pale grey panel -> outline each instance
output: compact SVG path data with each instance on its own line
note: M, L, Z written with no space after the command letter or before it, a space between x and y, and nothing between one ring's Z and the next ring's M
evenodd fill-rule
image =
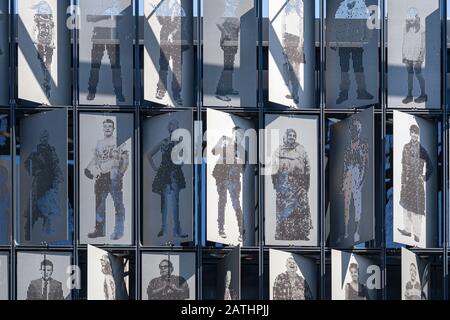
M87 281L88 291L88 300L128 300L128 292L129 278L128 274L129 268L128 262L125 262L123 258L118 257L110 252L88 245L88 264L87 269L88 277Z
M288 106L292 108L310 108L315 106L315 54L314 21L315 12L314 2L299 0L273 0L269 1L269 101ZM298 44L288 37L298 37ZM299 100L296 104L293 98L296 94ZM287 98L290 94L292 98Z
M0 224L0 245L8 245L10 241L11 229L11 214L12 216L11 207L11 161L5 157L1 156L0 159Z
M255 161L247 160L243 170L244 171L239 173L239 183L232 179L224 179L220 173L217 178L213 176L215 168L219 173L225 171L224 175L225 177L232 164L226 163L222 165L225 167L217 167L222 164L222 150L219 146L217 154L213 154L212 150L227 138L232 138L232 129L237 126L244 130L246 137L241 142L241 146L245 151L247 155L256 155L257 135L252 122L241 117L233 115L223 112L209 109L207 113L207 130L206 137L208 142L206 148L207 170L207 235L207 240L232 245L243 244L250 247L254 242L255 200L255 176L254 167ZM226 238L219 236L218 219L220 207L219 202L221 196L226 199L226 204L224 210L224 230ZM243 242L239 240L238 211L233 208L232 202L238 203L243 215L244 237ZM236 190L232 197L230 190ZM227 182L229 189L224 189ZM236 191L240 188L240 192Z
M143 300L196 300L196 267L195 253L190 252L176 253L166 252L168 253L152 253L147 252L143 253L141 262L142 268L141 291ZM159 265L164 260L169 260L173 267L173 271L171 274L171 278L179 289L183 289L182 294L177 294L169 288L169 282L167 282L167 275L161 275ZM155 293L155 291L164 287L166 287L161 294ZM162 283L162 286L158 285Z
M378 4L378 0L358 0L350 10L347 6L348 2L344 0L334 0L326 2L326 37L327 41L326 48L326 108L348 108L361 107L378 103L379 63L378 55L379 31L374 25L376 12L372 8ZM348 99L344 101L337 101L341 91L348 90ZM362 94L358 94L358 90L367 90L368 94L365 98Z
M402 288L401 290L402 300L429 300L429 291L430 273L429 265L426 260L422 259L415 253L402 247L401 250L401 282Z
M369 258L359 255L353 253L335 250L332 250L331 257L331 268L332 272L331 276L332 296L332 300L373 300L377 299L379 291L377 290L381 289L381 270L377 264ZM358 272L359 294L358 292L359 299L355 299L352 295L347 295L347 288L352 279L350 271L350 266L353 264L357 264ZM364 289L359 285L362 285L366 288Z
M133 39L134 33L133 6L131 0L101 0L97 1L85 0L80 0L79 61L79 98L80 104L93 105L133 105ZM89 82L95 94L94 100L88 100ZM120 101L117 92L121 86L125 101Z
M41 271L41 262L48 259L53 265L53 271L50 278L55 281L50 281L48 290L49 300L72 300L71 289L67 285L71 283L70 278L69 268L72 264L72 255L68 252L55 252L51 253L31 252L19 252L17 255L17 300L47 300L42 298L42 280L43 274Z
M0 300L8 300L9 296L9 254L5 252L0 252Z
M319 153L318 132L318 117L309 115L281 116L270 114L265 116L265 137L264 146L265 168L264 174L265 178L265 243L269 245L284 245L317 246L319 242L318 205L318 157ZM293 129L296 134L296 146L295 150L285 146L284 137L288 129ZM288 214L291 219L277 225L277 216L281 217ZM294 213L290 212L291 206L295 206ZM309 174L304 174L308 167L309 167Z
M171 154L174 147L169 147L169 141L172 135L167 129L177 121L179 130L185 130L189 136L181 142L175 142L178 148L183 143L187 143L188 151L192 150L193 124L193 113L189 111L181 111L153 117L144 120L143 131L143 196L143 244L153 246L165 245L169 242L178 245L183 242L193 241L193 172L192 157L190 162L179 166L172 162ZM177 187L185 186L179 190L178 196L179 218L182 233L187 237L174 237L176 223L173 212L176 203L174 191L167 196L167 209L164 215L161 203L163 196L160 191L170 188L170 177L173 173ZM162 228L163 214L167 222L166 234L160 237L158 235ZM153 169L148 158L152 158L157 170ZM174 132L178 134L182 132Z
M437 147L437 131L436 124L432 121L394 110L393 165L393 233L395 242L424 248L435 246L435 227L437 208L437 177L438 171L436 145ZM421 156L421 161L417 163L414 159L419 159L410 156L411 152L406 150L412 150L409 146L411 141L410 130L411 125L419 126L419 142L425 151ZM411 226L411 236L403 235L400 231L405 229ZM421 219L418 214L412 213L410 220L406 210L423 214ZM428 171L430 175L427 180L423 180ZM418 170L411 170L411 165L415 165ZM414 237L415 233L419 238L418 242ZM414 224L417 228L414 233ZM423 203L424 210L421 209Z
M213 106L256 107L257 82L256 63L256 53L257 29L256 11L254 5L254 0L217 0L215 1L203 1L203 97L204 105ZM222 88L222 94L229 97L231 101L224 101L216 97L218 85ZM230 95L232 89L236 94ZM225 59L227 62L225 67Z
M7 106L9 103L9 83L10 85L9 76L9 42L8 38L9 32L9 7L9 0L0 0L0 60L0 105Z
M241 265L240 246L237 246L229 253L217 263L217 288L216 299L218 300L241 300ZM228 299L225 297L226 283L228 279L229 283L228 287L230 294Z
M21 140L20 161L20 244L39 244L43 241L49 243L59 241L64 241L68 239L67 189L67 160L68 148L67 144L68 130L67 110L61 110L45 112L31 115L23 119L20 124L20 136Z
M193 77L194 73L193 28L192 0L144 0L144 38L145 42L144 55L144 99L171 107L193 107ZM162 89L166 91L163 97L157 97L157 92ZM182 97L182 104L178 103L177 96ZM177 4L170 7L171 3Z
M271 300L298 300L301 298L294 295L294 289L300 289L303 300L315 300L317 297L317 268L316 263L312 259L306 258L300 255L284 251L269 249L269 263L270 279L269 283L270 297ZM303 283L303 288L294 288L290 283L288 271L288 266L293 263L289 261L292 260L295 267L296 279L296 284ZM286 290L286 288L291 288L291 290Z
M70 5L70 1L50 0L33 0L29 1L18 1L18 95L20 99L42 104L63 106L71 103L71 56L70 31L66 25L67 9Z
M427 1L419 0L397 0L387 2L388 21L387 19L388 39L388 107L393 108L422 108L435 109L440 108L441 68L441 26L439 4L439 0L431 0ZM425 85L425 91L428 97L427 102L417 102L413 101L406 104L402 101L408 93L408 79L407 64L405 64L404 59L418 62L416 65L421 67L421 73L423 77ZM415 10L420 20L420 28L418 32L413 32L414 28L409 28L410 32L406 32L406 19L410 10ZM411 93L415 99L421 94L417 73L412 76L413 89ZM419 53L423 57L419 58Z
M341 247L351 247L357 244L372 240L375 236L374 218L374 119L373 108L351 116L331 126L331 136L329 166L329 185L331 233L330 238L332 246ZM345 238L345 221L348 216L348 237ZM359 139L352 137L352 131L355 136L358 125L360 129ZM356 222L359 222L358 233ZM346 197L348 202L346 207Z
M101 244L119 244L130 245L133 241L133 229L134 223L133 216L133 184L134 158L133 147L134 143L133 128L133 114L127 113L112 113L108 114L90 113L81 113L80 118L80 152L79 156L80 166L79 176L80 186L79 192L80 210L80 243ZM126 169L121 179L122 185L117 181L117 192L114 197L124 208L124 235L119 239L111 239L116 223L116 211L113 196L113 184L107 183L95 193L95 186L97 182L96 176L100 177L100 166L102 162L106 163L106 167L117 162L117 154L122 155L122 162L119 161L119 165L122 169ZM96 224L96 197L100 197L106 194L105 207L105 233L104 237L89 238L87 234L93 232ZM114 130L111 143L104 144L105 135L103 129L103 122L108 119L114 122ZM86 168L93 174L93 178L89 179L85 172ZM114 171L105 169L103 173L107 175ZM125 161L128 158L128 167Z

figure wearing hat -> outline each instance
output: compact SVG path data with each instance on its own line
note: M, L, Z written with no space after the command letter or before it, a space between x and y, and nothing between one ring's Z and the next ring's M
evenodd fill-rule
M55 26L51 6L45 1L41 1L30 8L35 11L34 18L35 25L33 29L35 36L35 43L37 51L37 57L41 64L41 68L43 73L43 88L47 97L50 98L51 92L51 69L53 54L55 48L54 39Z
M414 124L410 128L410 141L403 147L402 158L401 189L400 194L400 204L403 208L403 229L398 228L398 231L404 236L410 237L414 236L414 241L420 242L422 219L425 215L426 204L424 183L429 180L434 170L429 155L425 149L419 142L420 130L418 126Z

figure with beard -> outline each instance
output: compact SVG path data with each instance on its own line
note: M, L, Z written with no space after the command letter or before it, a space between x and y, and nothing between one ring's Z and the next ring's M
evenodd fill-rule
M219 197L218 202L218 226L219 236L226 240L227 236L224 229L225 219L225 209L227 201L227 193L229 193L238 224L239 233L238 242L242 242L244 233L243 224L244 223L240 197L242 185L242 179L244 172L246 155L245 148L241 145L244 137L242 128L235 126L232 131L233 135L231 138L223 136L212 149L212 155L221 155L214 167L212 175L216 179L217 192Z
M293 100L295 104L299 104L300 74L300 64L305 62L304 46L303 23L303 4L302 0L289 0L284 7L281 18L282 30L282 38L283 56L285 61L283 65L283 71L286 82L290 90L290 94L286 95L286 98Z
M272 176L272 180L273 186L276 192L276 221L275 240L301 240L305 241L309 240L310 231L313 227L310 211L309 199L308 194L310 186L310 164L309 157L304 147L297 142L297 134L295 130L290 128L286 130L283 140L283 145L275 151L272 162L277 171Z
M369 296L367 287L363 284L359 282L359 267L357 263L351 263L349 267L349 271L351 276L351 282L345 284L345 300L370 300L370 296Z
M118 29L119 21L123 16L118 6L117 0L112 0L112 5L102 12L99 12L93 15L87 14L87 22L94 24L92 39L91 62L91 67L89 79L87 100L91 101L95 99L99 78L101 63L106 50L110 61L112 73L112 81L117 102L125 102L125 97L123 96L122 79L120 53L120 41Z
M165 259L160 262L159 266L160 272L160 277L152 279L149 283L147 290L148 300L184 300L189 299L189 287L187 281L181 276L173 275L174 268L172 263L169 259Z
M46 1L40 1L40 2L32 6L32 8L35 12L34 18L35 26L34 24L35 42L34 40L37 50L37 57L40 62L43 75L43 87L47 98L50 98L51 90L51 69L53 54L55 48L54 37L55 30L54 32L55 25L51 7Z
M152 169L156 171L156 175L152 185L152 191L161 195L161 209L162 223L160 232L158 233L158 237L161 237L167 234L167 213L169 200L172 200L173 220L173 236L176 237L185 238L189 236L182 232L179 216L179 192L186 187L185 178L182 171L182 165L175 164L172 159L172 151L175 146L183 140L181 136L179 141L172 141L172 134L179 126L177 119L172 119L168 125L168 131L169 135L154 147L147 155L148 160ZM153 157L159 152L161 152L161 160L159 168L154 164Z
M410 263L410 280L406 283L404 300L425 300L426 295L425 294L422 289L422 286L418 277L417 267L414 263Z
M357 86L357 100L371 100L375 97L367 91L364 70L363 53L364 55L364 46L368 41L369 34L367 27L367 20L370 16L369 10L366 5L364 0L343 0L336 11L333 31L335 36L336 46L332 46L331 49L338 48L339 60L341 71L340 92L335 104L340 104L347 100L350 86L350 59L352 60L354 73Z
M117 240L122 238L124 233L125 213L125 208L123 202L123 177L129 165L129 153L124 144L117 146L117 137L114 136L115 124L113 120L106 118L103 122L103 129L104 139L98 141L96 145L94 155L84 172L87 178L95 180L94 188L96 213L95 220L95 230L87 235L91 238L105 237L106 219L106 200L109 194L110 194L114 203L115 211L115 225L113 234L110 237L111 240Z
M350 208L351 202L353 199L354 211L354 219L355 225L354 240L355 242L359 241L359 229L362 210L362 192L363 186L368 169L369 155L369 147L367 141L361 138L362 125L360 120L354 118L349 127L349 132L351 141L344 151L344 155L342 181L342 190L344 194L344 238L348 238L349 234L348 229L350 217Z
M44 259L41 263L40 271L43 276L39 279L33 280L29 285L27 292L27 300L63 300L64 298L62 287L62 283L52 278L53 270L53 264L49 259Z
M49 144L49 134L47 130L41 132L39 144L37 144L36 151L32 152L26 159L24 163L25 169L32 179L31 188L31 195L30 197L31 205L25 209L25 239L30 240L34 225L40 219L42 219L42 234L50 236L55 232L53 222L56 216L60 214L59 199L59 184L64 182L63 174L60 165L58 156L54 147Z
M410 134L411 140L403 147L402 158L401 188L400 193L400 204L403 208L403 221L404 229L397 229L404 236L409 237L414 236L415 242L420 242L422 220L425 215L426 204L424 183L430 179L434 169L430 158L425 148L419 143L420 128L415 124L410 126Z
M286 261L286 271L278 275L275 279L273 287L273 300L312 300L313 296L310 288L306 280L301 276L297 272L298 266L294 259L291 255Z
M216 98L226 102L232 101L229 95L239 95L239 92L233 89L233 80L235 57L238 51L239 36L240 30L240 21L237 15L237 11L239 4L239 0L225 0L225 5L224 12L218 23L216 25L221 33L220 42L220 46L223 51L224 59L223 69L216 88Z
M156 13L158 21L161 25L160 36L159 78L157 86L156 98L160 100L163 99L167 91L167 84L169 69L169 61L172 60L173 69L172 76L172 92L174 100L178 105L183 106L183 101L181 96L182 84L182 74L183 52L189 49L187 42L186 27L184 23L186 19L186 14L179 0L163 0L163 3L158 6Z
M408 9L403 35L402 60L406 67L408 83L408 94L402 101L403 104L407 104L413 101L416 103L422 103L426 102L428 98L426 93L425 82L422 72L422 66L425 61L425 27L421 24L421 20L418 11L414 6ZM413 77L414 73L420 86L420 96L414 99L413 96Z

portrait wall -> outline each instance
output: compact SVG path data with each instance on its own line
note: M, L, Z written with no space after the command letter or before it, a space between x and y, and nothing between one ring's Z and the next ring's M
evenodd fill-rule
M441 26L439 0L422 1L418 0L400 0L396 1L388 1L387 6L388 54L387 58L388 62L388 96L387 105L391 108L417 108L438 109L441 105L440 96L441 80Z
M366 242L375 238L374 194L374 158L374 117L373 108L350 116L331 126L331 133L329 157L329 179L330 219L330 245L337 247L352 247L357 244Z
M20 244L40 244L44 242L49 243L68 240L68 171L67 167L68 149L68 120L67 109L58 110L38 113L27 116L20 121L20 235Z
M437 178L438 174L437 155L437 131L436 124L432 121L394 110L393 161L393 186L394 190L393 201L393 238L394 242L423 248L430 247L436 242L434 229L437 217Z
M206 224L207 234L207 240L230 245L240 245L251 246L254 242L255 198L255 168L257 152L257 135L254 129L254 123L244 118L223 112L209 109L207 112L206 153L207 166L206 175L207 189L206 194L207 206L207 220Z
M193 118L193 111L181 111L148 118L143 121L143 153L142 164L144 177L143 182L143 244L153 246L159 246L171 243L176 245L193 240L193 160L192 156Z
M401 264L402 300L429 300L430 282L430 264L426 260L422 259L415 253L402 247L401 250Z
M240 245L232 249L229 253L218 262L217 267L217 289L216 300L241 300L241 266Z
M142 276L141 291L143 300L196 300L196 258L195 253L191 252L173 253L174 252L162 253L157 253L143 252L141 261L142 267Z
M70 5L70 1L64 0L33 0L29 1L18 1L18 69L17 73L18 79L18 98L41 104L62 106L71 104L72 83L70 29L66 26L67 14L67 9Z
M316 262L311 259L303 257L301 255L279 250L270 249L269 251L270 291L270 300L313 300L317 299L317 267Z
M300 108L310 108L315 106L315 40L314 23L315 9L314 2L299 0L276 0L272 1L268 1L269 9L269 96L269 101L295 109Z
M70 267L72 264L72 256L70 252L17 252L17 300L71 300L72 296L70 287L71 279Z
M129 279L128 272L129 270L128 261L109 252L98 248L88 244L88 265L87 276L88 293L87 300L128 300L128 293Z
M7 245L10 243L11 235L11 218L12 214L11 207L11 161L4 156L0 156L0 245Z
M0 106L8 106L9 104L9 67L9 58L10 54L9 41L9 0L0 0L0 60Z
M133 49L134 29L133 6L131 0L101 0L97 1L85 0L79 0L80 11L79 50L79 100L81 105L133 105Z
M332 300L377 300L381 286L381 269L375 262L364 256L342 251L332 250L331 254L332 262L331 268Z
M129 245L133 243L133 192L134 153L133 148L133 113L81 113L79 119L80 128L79 133L80 145L79 156L79 203L80 225L79 234L81 244L116 244Z
M256 107L257 87L257 66L256 59L257 23L255 5L254 0L217 0L215 1L203 1L203 105L211 106Z
M194 90L193 85L194 67L193 32L193 15L192 0L144 0L144 96L145 100L172 107L192 107Z
M0 252L0 300L8 300L9 296L9 254L6 252Z
M305 115L281 116L268 113L265 117L265 138L264 145L265 167L264 175L265 179L265 201L264 205L265 219L265 245L274 245L317 246L319 242L318 206L319 188L318 183L319 147L318 136L319 122L317 116Z

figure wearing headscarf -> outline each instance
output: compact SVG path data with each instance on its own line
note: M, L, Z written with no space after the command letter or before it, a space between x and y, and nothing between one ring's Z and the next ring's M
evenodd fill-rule
M125 98L123 95L120 53L120 40L118 30L118 24L123 15L116 0L107 0L112 5L102 12L87 15L87 22L94 24L92 39L91 62L91 67L89 79L87 100L94 100L96 95L97 88L99 80L99 74L102 60L106 50L110 61L112 76L112 81L116 98L118 102L125 102Z
M310 211L309 199L308 194L310 186L310 164L309 157L304 147L297 142L297 134L294 129L287 129L283 139L283 145L274 152L272 163L278 169L276 173L272 175L272 180L273 186L276 192L276 223L275 240L309 240L310 231L313 227Z
M283 69L286 84L289 88L291 93L285 97L293 100L295 104L299 104L300 74L300 64L305 62L303 24L303 0L290 0L285 5L281 16L282 32L282 43L284 60Z
M31 233L36 222L42 218L42 228L41 232L46 235L50 235L55 232L53 222L56 216L60 214L59 197L59 185L64 182L63 176L58 155L54 147L49 144L49 134L47 130L41 132L39 144L38 142L35 150L26 159L24 163L25 169L32 179L30 200L31 204L25 210L25 240L31 240Z
M426 206L425 189L424 183L430 179L434 169L430 158L425 148L421 145L419 140L420 130L416 124L410 126L410 132L411 140L403 147L402 158L401 186L400 195L400 204L403 208L404 229L397 229L404 236L410 237L413 235L416 242L420 242L422 219L425 215Z
M359 241L359 228L362 211L362 192L363 186L368 169L369 155L368 142L361 138L362 125L360 120L355 119L349 124L350 143L346 148L344 152L342 179L342 191L344 195L344 238L348 238L349 235L348 228L350 216L350 208L351 202L353 199L354 209L354 217L355 227L354 240L355 242Z
M224 53L224 64L222 72L216 88L216 97L221 100L227 102L231 101L230 95L239 95L238 91L234 90L233 85L233 78L235 58L238 51L239 36L240 30L240 20L237 15L237 11L239 4L239 0L225 0L225 5L224 12L218 23L216 25L219 29L221 33L220 42L220 46Z
M41 1L31 7L34 11L34 30L35 38L34 42L37 49L37 57L40 62L43 75L43 87L47 98L50 98L51 92L51 69L53 54L55 47L54 36L55 38L55 25L51 7L46 1Z
M301 275L297 274L298 266L294 259L291 255L286 261L286 271L278 275L275 279L273 287L273 300L312 300L313 298L312 292L307 282Z
M333 30L339 55L339 61L341 70L340 93L335 103L340 104L347 100L351 81L349 73L350 67L350 59L352 60L354 73L357 86L357 100L372 100L374 96L367 91L364 71L364 64L363 60L364 46L368 41L367 20L370 16L369 10L366 5L364 0L343 0L335 13L334 30Z
M176 237L186 238L188 235L182 232L179 216L179 192L186 187L185 177L182 171L182 164L175 164L172 158L172 151L175 146L182 141L181 136L179 141L172 141L172 133L179 128L179 124L176 119L172 119L168 125L168 130L169 136L165 138L152 149L147 155L148 160L152 169L156 171L156 175L152 185L152 191L159 194L161 197L161 207L162 223L160 232L158 233L158 237L160 237L167 234L167 214L169 199L172 199L173 221L173 236ZM161 152L161 161L159 167L154 164L153 157L159 152Z
M157 86L156 98L160 100L164 97L167 91L167 85L169 69L169 61L172 60L172 85L171 83L173 97L177 104L182 106L183 102L181 94L182 88L182 77L183 51L189 50L188 39L186 21L186 15L185 11L181 5L180 0L164 0L156 9L156 16L161 26L160 35L159 79Z
M413 101L417 103L423 103L427 101L427 97L425 85L425 80L422 73L422 66L425 61L425 40L426 36L425 31L425 26L421 24L421 20L418 11L415 7L408 8L408 10L403 33L402 58L403 63L405 64L408 77L408 92L406 97L402 101L403 104L407 104ZM420 86L420 96L414 99L413 96L413 77L414 73Z

